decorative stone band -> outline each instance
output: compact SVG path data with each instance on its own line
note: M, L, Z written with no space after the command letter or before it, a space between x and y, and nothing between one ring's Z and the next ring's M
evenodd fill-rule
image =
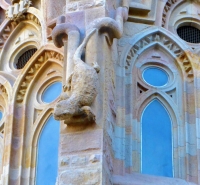
M9 37L10 35L17 25L17 23L12 21L8 21L6 25L4 27L0 33L0 49L4 47L3 46L6 41Z
M166 20L167 16L168 13L172 6L177 2L184 1L182 0L168 0L165 5L163 10L162 21L162 27L166 26L165 25Z
M19 23L19 21L7 21L4 26L2 30L0 30L0 49L3 48L4 44L7 40L11 34L17 26ZM35 15L29 13L25 13L27 14L24 14L24 18L23 20L33 21L35 23L40 26L41 26L41 25L38 19Z
M139 55L137 54L142 52L142 50L143 50L149 46L156 44L158 44L164 48L165 48L177 58L177 61L182 65L180 65L185 73L185 75L188 80L189 81L193 81L194 73L192 67L191 61L188 58L184 51L174 42L169 38L167 38L167 36L157 32L156 34L155 32L146 36L140 40L135 44L133 46L130 50L127 56L126 61L125 68L127 71L127 73L130 69L131 64L134 59Z
M46 62L50 59L58 60L62 62L63 62L64 58L61 54L55 51L44 51L35 59L33 60L36 61L29 64L31 65L27 66L26 71L24 77L21 81L19 85L19 90L18 88L16 100L19 103L23 102L24 98L24 97L29 86L34 77L39 70L43 65Z

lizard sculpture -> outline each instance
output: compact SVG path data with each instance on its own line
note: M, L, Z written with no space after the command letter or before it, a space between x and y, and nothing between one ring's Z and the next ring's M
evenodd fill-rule
M60 100L57 104L54 110L54 115L55 119L60 120L65 120L65 124L69 124L74 121L77 123L80 117L80 121L81 123L84 118L88 119L90 119L86 121L89 122L94 121L95 117L90 107L94 100L97 94L97 89L98 77L97 73L99 72L99 68L97 64L96 63L93 67L83 61L81 58L81 56L86 45L91 36L96 32L96 29L93 29L85 38L82 43L77 49L74 55L73 60L74 64L74 68L73 72L68 79L67 84L63 86L65 92L61 95ZM70 96L66 95L69 91L71 92Z

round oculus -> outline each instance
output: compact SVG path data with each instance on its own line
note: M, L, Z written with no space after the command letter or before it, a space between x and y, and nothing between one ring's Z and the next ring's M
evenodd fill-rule
M162 69L158 67L150 67L146 68L143 72L143 80L148 84L152 86L159 87L161 87L167 84L169 79L169 77L167 73Z
M187 42L196 44L199 43L200 43L200 30L198 28L191 26L182 26L177 29L177 33L181 39L182 39Z
M62 90L62 83L60 82L56 82L52 84L51 84L46 88L42 94L42 98L41 96L42 101L46 103L50 103L57 99L60 94L61 94Z

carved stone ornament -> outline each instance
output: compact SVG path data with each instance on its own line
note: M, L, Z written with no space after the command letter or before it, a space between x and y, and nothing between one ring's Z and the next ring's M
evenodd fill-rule
M95 122L95 116L90 107L96 97L97 93L97 89L98 75L97 76L98 69L91 66L81 60L81 56L82 52L86 45L89 39L94 33L97 29L93 29L85 38L83 42L77 49L74 55L73 61L75 66L74 67L73 73L69 76L67 83L63 87L65 92L61 95L60 100L57 104L55 108L54 115L55 119L60 120L65 120L65 123L69 125L73 123L74 124L91 123ZM71 91L71 95L69 97L68 95L70 91Z
M97 32L100 34L105 34L108 42L111 46L113 38L120 38L123 32L123 22L127 20L128 16L128 9L125 7L119 7L116 12L116 16L115 19L109 18L107 17L94 20L90 25L88 30L89 34L85 37L82 43L76 50L73 57L74 68L71 70L73 71L63 86L64 93L60 97L60 99L56 106L54 110L54 118L57 120L64 120L66 125L83 125L88 124L95 123L95 115L92 110L91 106L97 95L97 88L99 67L95 61L87 63L93 63L93 67L81 60L82 52L91 36ZM68 23L64 23L64 17L60 17L57 24L52 33L55 46L60 47L64 45L63 41L69 34L74 32L76 36L74 40L70 40L69 43L79 42L80 34L76 33L79 32L77 27ZM67 61L68 63L71 61Z
M20 0L20 2L18 3L13 3L13 5L9 6L8 10L6 12L6 16L8 19L16 21L16 20L23 19L24 17L23 13L24 15L25 11L26 13L27 11L31 4L32 4L30 0Z

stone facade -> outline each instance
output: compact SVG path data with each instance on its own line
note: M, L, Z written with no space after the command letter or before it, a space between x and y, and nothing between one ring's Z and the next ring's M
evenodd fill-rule
M61 0L57 1L49 0L0 0L0 168L1 179L0 184L5 185L44 185L52 183L58 185L196 185L200 185L200 48L200 1L190 0ZM171 153L172 176L152 174L145 174L143 165L145 156L153 154L144 154L144 119L145 112L155 99L162 106L170 119L170 132L171 146L170 150L164 148L165 153ZM166 84L155 86L144 76L147 69L157 69L167 74ZM59 132L53 129L45 140L45 130L49 131L47 127L48 120L53 116L60 124ZM45 145L48 149L54 143L51 136L58 136L57 148L45 154ZM57 82L62 83L62 91L53 99L59 87L51 89ZM39 178L40 172L47 179L53 177L55 181L43 181ZM182 37L177 30L181 28L185 29ZM192 35L191 42L187 41L186 35ZM40 171L43 165L49 166L44 171ZM50 158L40 158L43 153ZM52 162L55 158L56 164L52 169ZM155 118L160 113L155 111ZM150 172L153 166L149 165Z

